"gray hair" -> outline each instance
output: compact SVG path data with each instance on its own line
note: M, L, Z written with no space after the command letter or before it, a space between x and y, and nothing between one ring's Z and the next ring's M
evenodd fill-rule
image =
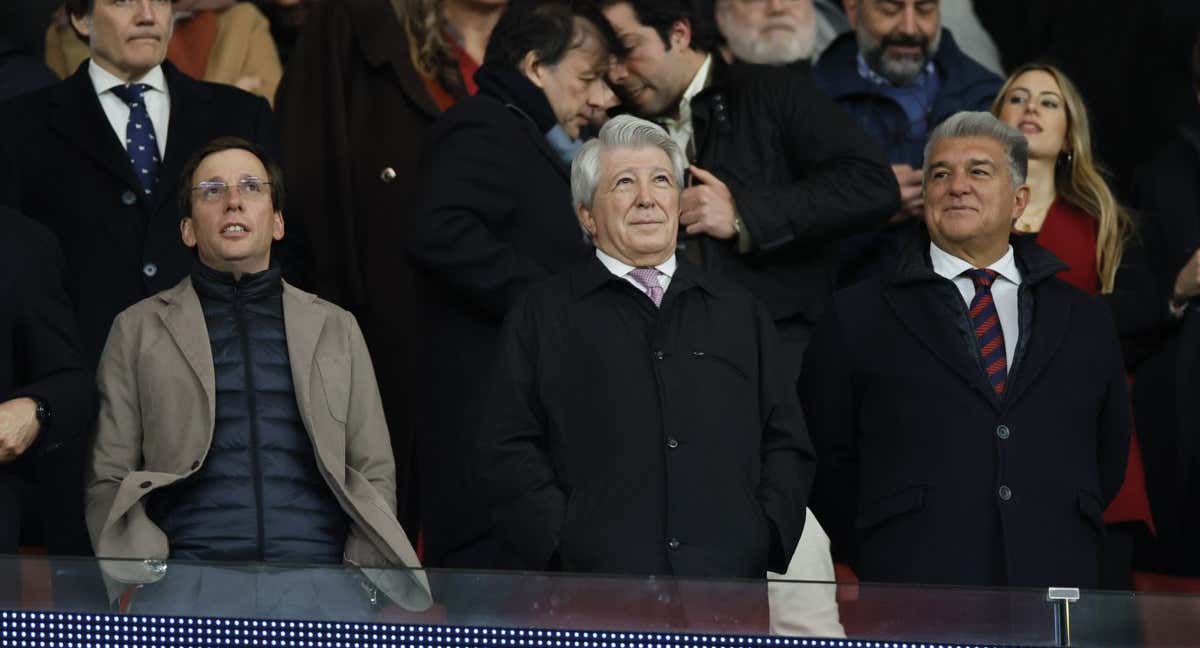
M977 137L988 138L1000 143L1005 152L1013 188L1019 187L1025 183L1027 174L1029 149L1027 140L1021 132L1004 123L988 112L961 111L955 114L936 127L930 135L924 150L923 176L927 176L931 162L930 156L937 142L943 139Z
M620 115L606 122L599 132L598 137L585 143L574 159L571 170L571 187L573 204L577 207L582 205L590 211L599 179L600 154L606 149L619 148L644 148L657 147L666 153L673 169L676 185L682 191L687 160L682 150L661 126L631 115Z

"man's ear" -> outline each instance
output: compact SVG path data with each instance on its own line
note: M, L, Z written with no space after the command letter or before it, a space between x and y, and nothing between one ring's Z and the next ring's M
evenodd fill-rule
M1025 210L1028 205L1031 192L1030 188L1027 184L1021 186L1016 189L1015 195L1013 215L1012 219L1014 223L1022 216Z
M86 40L90 39L92 23L91 16L89 15L78 16L73 14L69 14L70 23L77 33Z
M538 58L535 52L531 51L525 55L518 67L521 73L525 75L533 84L539 88L544 89L542 78L544 67Z
M272 225L272 237L276 242L283 239L285 232L285 224L282 212L276 210L273 214Z
M667 46L668 50L676 48L685 49L691 46L692 38L692 27L689 20L685 19L680 19L673 23L668 33L669 39Z
M851 29L857 29L859 16L858 15L860 0L842 0L842 4Z
M596 223L589 209L582 204L576 206L577 217L581 225L594 240L596 233Z
M192 248L196 247L197 241L193 227L193 222L191 217L186 217L180 220L180 229L182 241L187 247Z

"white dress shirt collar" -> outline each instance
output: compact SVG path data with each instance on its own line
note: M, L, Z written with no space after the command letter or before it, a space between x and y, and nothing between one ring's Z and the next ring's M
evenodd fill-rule
M596 256L609 272L615 276L624 279L644 293L648 290L628 274L636 268L621 261L604 252L597 247ZM671 280L677 268L676 256L672 254L668 259L654 267L660 271L659 282L664 291L668 288Z
M93 59L89 61L88 72L97 96L110 91L115 87L128 84L100 66ZM131 82L147 84L151 89L167 94L167 87L165 77L161 65L154 67L142 77Z
M936 274L952 281L960 276L966 271L976 269L970 263L943 250L931 241L929 251L933 269ZM1004 255L998 260L986 267L1011 283L1019 285L1021 281L1021 277L1015 261L1013 247L1009 245Z
M681 99L677 117L664 117L659 120L668 132L684 152L688 150L687 145L693 135L691 103L692 99L707 87L712 65L712 55L708 54L698 69L691 82L685 90Z

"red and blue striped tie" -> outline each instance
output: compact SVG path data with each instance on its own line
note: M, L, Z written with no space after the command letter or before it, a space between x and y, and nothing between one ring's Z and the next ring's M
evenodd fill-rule
M973 280L976 291L969 308L969 313L977 342L977 346L987 378L998 397L1002 396L1005 388L1007 369L1006 350L1002 328L992 294L991 287L997 275L996 271L988 269L976 269L963 273Z

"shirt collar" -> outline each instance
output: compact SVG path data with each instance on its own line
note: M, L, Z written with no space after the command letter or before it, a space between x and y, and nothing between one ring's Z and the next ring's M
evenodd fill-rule
M691 100L707 87L712 65L712 55L708 54L697 71L688 87L684 91L680 102L678 119L667 117L662 119L663 123L677 124L690 122L691 113L690 106Z
M88 72L97 96L103 94L118 86L127 85L126 82L100 67L94 59L89 61ZM151 89L166 93L166 86L165 77L161 65L154 67L141 78L133 82L147 84Z
M596 250L596 256L610 273L618 277L624 277L636 268L621 261L606 253L597 247ZM673 253L668 259L661 264L655 266L660 272L668 277L673 277L677 268L677 260Z
M869 66L860 52L856 56L857 69L860 76L874 84L895 87L890 81L878 74ZM909 86L922 86L935 72L934 64L931 58L927 63L923 71Z
M965 272L975 268L970 263L943 250L931 241L929 247L930 258L933 269L936 274L952 281L960 276ZM1022 281L1015 260L1013 248L1010 244L1004 255L997 261L989 265L988 269L994 270L999 276L1018 286Z

